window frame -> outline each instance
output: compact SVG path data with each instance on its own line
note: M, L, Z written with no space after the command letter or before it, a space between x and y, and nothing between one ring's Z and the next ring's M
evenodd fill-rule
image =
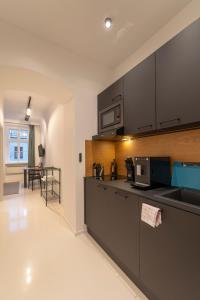
M20 125L14 124L6 124L5 127L5 132L4 136L5 142L5 157L6 165L27 165L29 160L25 161L20 160L20 143L26 142L26 140L28 145L29 141L29 127L28 125L24 125L18 124ZM18 160L15 161L11 161L10 159L10 155L9 146L11 142L15 142L17 143L18 151ZM9 137L9 130L12 130L18 130L18 137L13 139ZM21 138L20 137L20 130L27 130L28 132L28 140Z

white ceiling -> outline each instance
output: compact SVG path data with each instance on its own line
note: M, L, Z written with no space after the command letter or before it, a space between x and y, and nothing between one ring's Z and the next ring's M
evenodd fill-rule
M27 92L19 91L10 91L5 93L4 98L4 116L6 120L14 120L26 122L24 120L28 101L28 97L31 96L32 97L31 104L31 111L32 111L30 119L30 123L40 123L41 120L48 109L52 104L50 100L45 97L35 94Z
M191 0L34 0L30 1L24 0L2 0L0 3L0 18L5 21L12 23L25 30L56 43L76 53L89 58L110 67L115 67L130 55L185 6ZM106 16L113 17L113 28L109 31L104 29L103 25L103 21Z

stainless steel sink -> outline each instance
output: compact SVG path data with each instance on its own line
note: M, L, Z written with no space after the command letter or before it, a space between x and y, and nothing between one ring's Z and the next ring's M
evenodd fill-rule
M161 195L165 198L169 198L178 201L186 203L197 206L200 206L200 191L187 189L179 189L174 191L166 193L167 194Z

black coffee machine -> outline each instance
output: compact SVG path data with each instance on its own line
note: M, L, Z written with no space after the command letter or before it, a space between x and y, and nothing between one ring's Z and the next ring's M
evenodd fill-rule
M132 185L136 188L144 190L162 186L170 186L171 182L170 161L170 157L135 157L134 161L135 169L135 181Z
M131 157L127 157L125 160L125 164L127 171L127 182L134 182L135 178L135 174L134 167L133 159Z

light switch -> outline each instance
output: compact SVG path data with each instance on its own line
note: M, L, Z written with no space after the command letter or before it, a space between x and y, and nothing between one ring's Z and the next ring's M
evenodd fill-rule
M81 164L82 160L82 153L79 153L79 161Z

